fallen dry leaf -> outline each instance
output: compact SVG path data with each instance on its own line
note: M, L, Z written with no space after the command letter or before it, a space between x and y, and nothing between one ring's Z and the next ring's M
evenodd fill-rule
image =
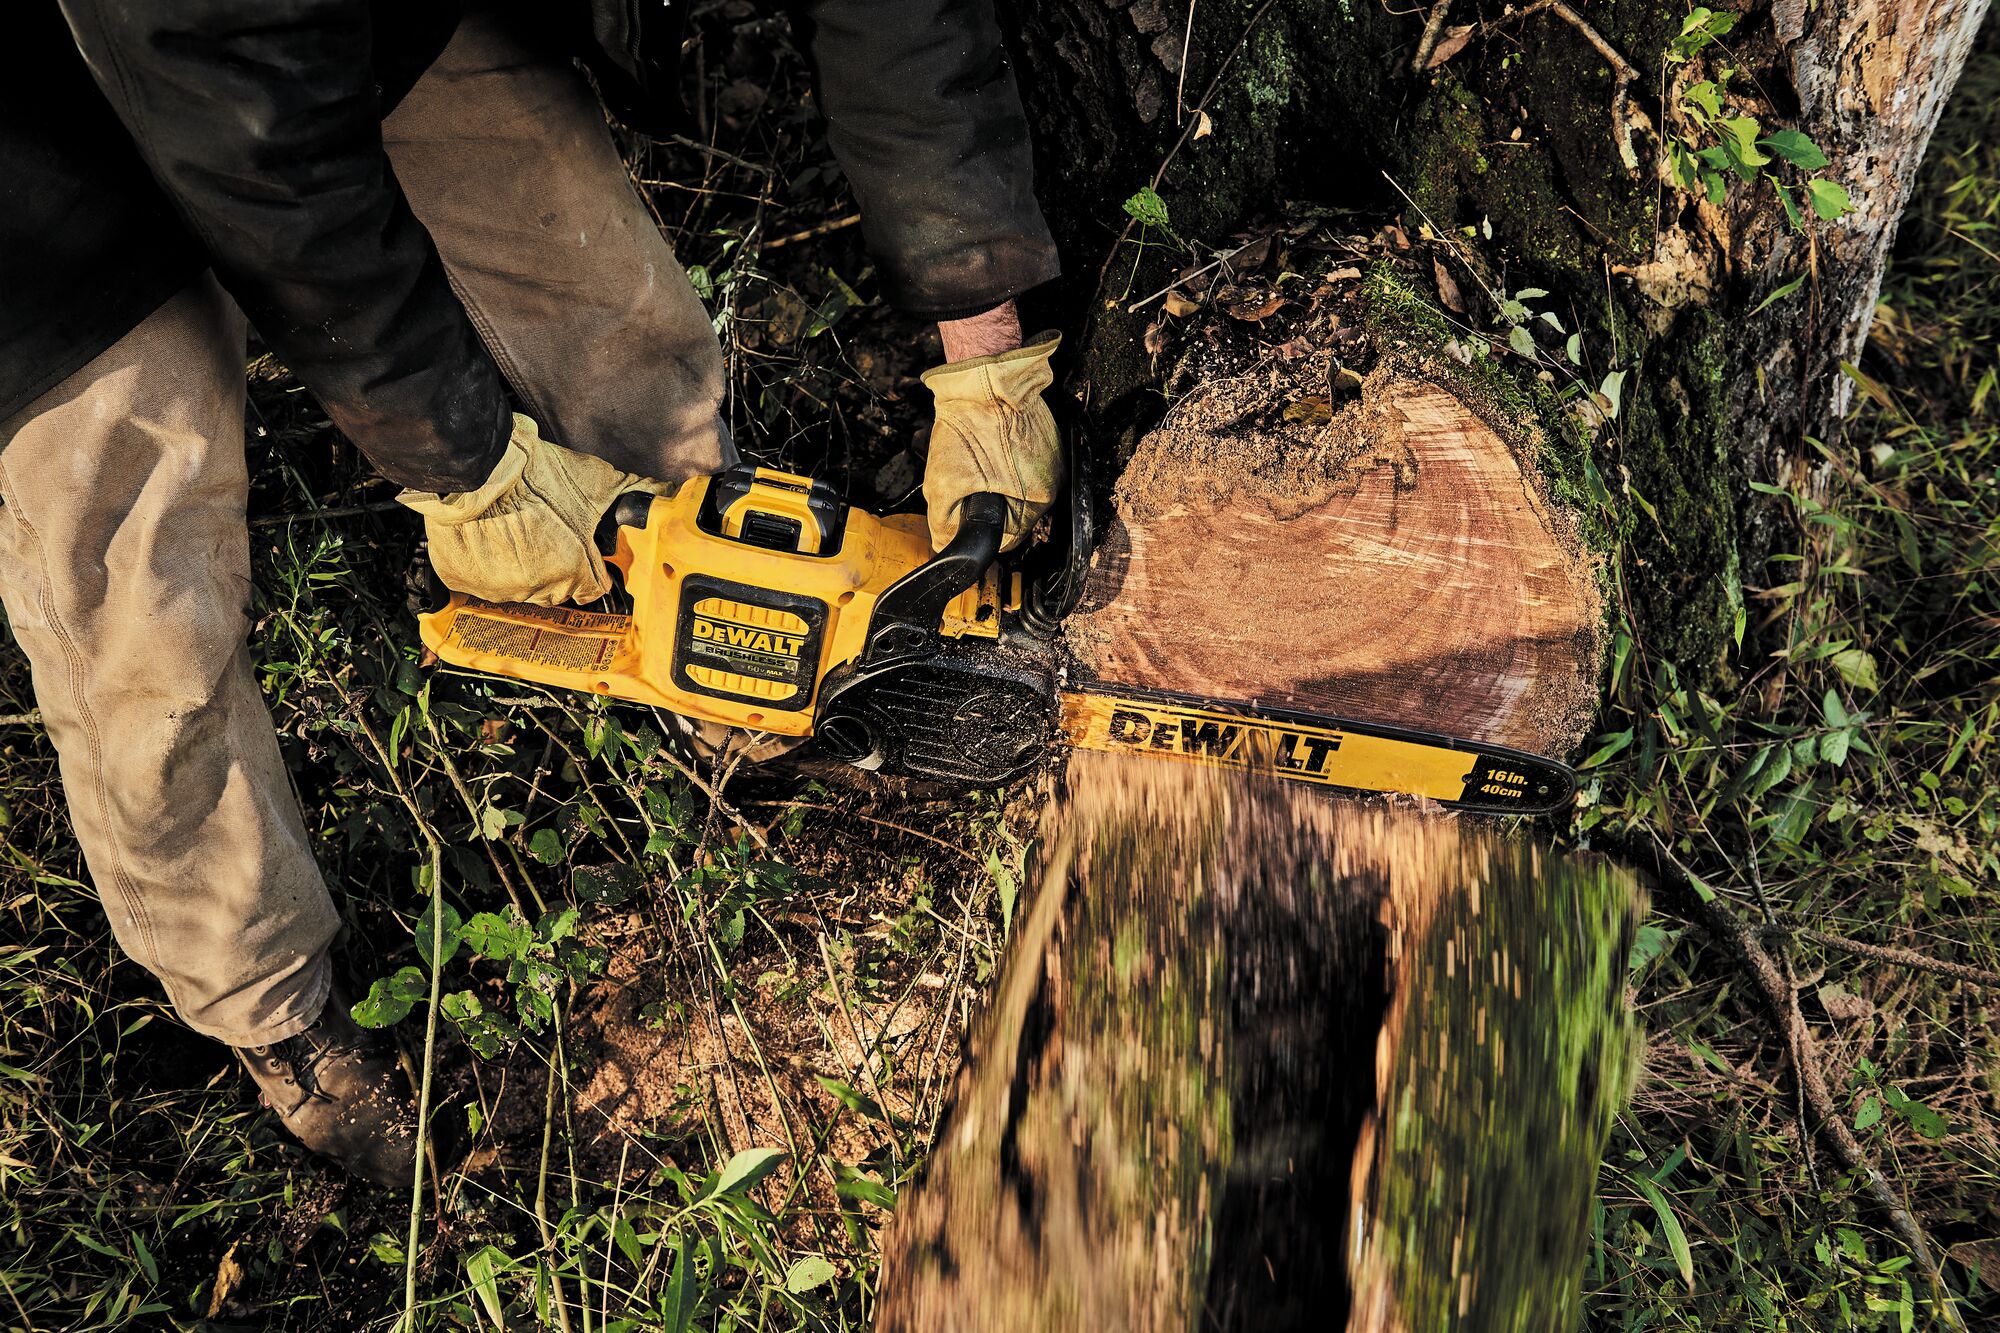
M1251 294L1239 300L1225 305L1224 310L1230 317L1245 322L1260 323L1274 315L1287 304L1285 296L1275 293Z
M1205 110L1197 113L1196 125L1191 136L1192 140L1199 140L1209 136L1213 131L1213 124L1210 116Z
M1446 266L1440 259L1433 257L1434 274L1440 299L1451 310L1457 313L1464 313L1465 308L1462 295L1455 280Z
M1201 308L1200 302L1183 295L1177 290L1168 292L1163 301L1163 308L1168 315L1178 318L1193 313Z
M231 1296L246 1276L244 1268L236 1259L237 1252L242 1243L241 1238L231 1243L220 1260L204 1317L211 1319L218 1317L226 1308Z
M1465 24L1450 27L1433 50L1426 64L1425 69L1437 68L1462 51L1471 38L1475 25Z
M1143 346L1150 356L1157 357L1164 351L1166 344L1165 320L1158 320L1148 325L1143 335Z

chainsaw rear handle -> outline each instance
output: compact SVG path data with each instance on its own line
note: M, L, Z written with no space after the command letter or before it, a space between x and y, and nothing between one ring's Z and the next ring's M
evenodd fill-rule
M617 531L620 527L645 528L655 494L636 490L622 493L609 506L594 530L594 540L600 555L608 561L612 560L617 550Z

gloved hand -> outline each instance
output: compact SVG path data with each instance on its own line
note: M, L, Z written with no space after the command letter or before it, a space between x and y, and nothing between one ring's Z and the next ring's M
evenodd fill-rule
M596 457L579 453L542 439L534 420L516 413L513 433L500 462L479 489L447 496L405 489L396 498L425 517L431 564L447 587L488 601L551 604L594 601L610 589L610 579L594 540L594 529L615 498L629 490L664 493L666 485L622 471Z
M1061 340L1053 332L1024 347L1004 353L947 363L921 376L936 401L924 485L933 548L942 549L959 530L961 502L969 495L987 490L1001 494L1009 500L1003 550L1018 544L1053 501L1062 481L1063 468L1059 432L1041 393L1054 381L1049 361Z

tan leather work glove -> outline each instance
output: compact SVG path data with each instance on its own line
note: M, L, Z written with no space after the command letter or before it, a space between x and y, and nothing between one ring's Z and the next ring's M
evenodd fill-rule
M624 472L597 458L541 439L535 421L516 413L513 433L502 459L478 490L446 495L404 489L396 498L425 517L431 564L447 587L488 601L551 604L594 601L610 589L610 579L594 540L594 528L618 495L634 489L660 494L666 485Z
M935 414L923 487L933 547L941 550L959 530L961 502L969 495L984 491L998 492L1009 500L1003 550L1017 545L1052 503L1062 482L1063 468L1059 431L1041 393L1054 381L1049 362L1060 341L1060 334L1048 333L1027 346L1003 353L948 363L925 372L922 379L935 398Z

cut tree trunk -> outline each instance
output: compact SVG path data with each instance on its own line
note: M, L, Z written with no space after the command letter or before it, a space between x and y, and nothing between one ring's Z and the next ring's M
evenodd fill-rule
M1089 321L1077 361L1099 425L1132 445L1157 413L1157 390L1177 320L1136 302L1228 244L1235 229L1301 201L1333 205L1448 241L1444 261L1470 299L1454 316L1463 327L1508 338L1497 301L1530 286L1551 293L1535 303L1581 334L1579 379L1593 389L1608 371L1624 372L1621 410L1590 442L1622 583L1641 632L1640 651L1698 673L1716 671L1735 650L1733 628L1763 570L1783 512L1748 483L1794 484L1807 476L1808 437L1832 441L1851 389L1840 368L1861 350L1889 246L1932 130L1989 3L1985 0L1746 0L1726 41L1677 64L1664 58L1689 6L1579 0L1563 5L1434 0L1413 7L1320 0L1049 0L1014 7L1021 82L1035 128L1042 196L1067 257L1066 322ZM1841 220L1791 226L1769 181L1732 181L1718 205L1678 187L1669 177L1667 139L1691 133L1681 94L1731 66L1730 113L1807 134L1831 160L1814 174L1845 185L1856 207ZM1120 203L1156 183L1178 239L1128 223ZM1538 324L1552 368L1565 366L1561 338ZM1411 69L1430 26L1429 69Z
M1119 481L1113 521L1067 636L1081 675L1095 680L1386 722L1549 754L1566 755L1581 739L1595 711L1601 609L1595 569L1581 554L1574 523L1548 501L1531 466L1452 390L1406 367L1384 366L1322 425L1260 424L1273 391L1266 380L1231 380L1185 396L1144 441Z
M1560 861L1474 825L1362 807L1172 766L1088 755L1071 767L1068 805L1050 822L1041 885L1010 940L1010 959L957 1086L924 1180L901 1204L885 1243L878 1331L1036 1330L1046 1333L1212 1329L1535 1330L1576 1326L1595 1166L1636 1064L1635 1028L1624 1004L1623 969L1640 907L1631 879L1597 861Z

